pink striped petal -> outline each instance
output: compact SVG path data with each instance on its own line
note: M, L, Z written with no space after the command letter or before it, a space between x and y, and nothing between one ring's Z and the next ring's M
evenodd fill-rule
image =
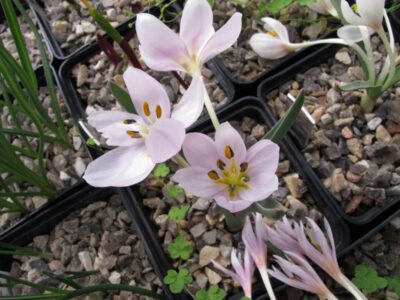
M223 122L216 131L215 136L215 142L217 151L220 158L228 162L229 160L225 155L225 150L228 145L232 149L233 153L236 163L240 165L241 163L245 161L247 152L246 147L242 138L238 132L227 122Z
M265 139L259 141L248 149L246 160L249 165L248 172L250 177L255 176L261 173L266 173L275 174L279 163L279 146L271 141Z
M220 197L215 197L215 200L218 205L232 213L236 213L245 209L249 207L254 203L252 202L238 199L230 200L223 196L218 196Z
M216 163L219 157L216 150L215 143L210 137L204 134L198 133L190 133L186 135L186 137L183 146L183 150L185 157L188 161L191 166L196 168L203 169L206 173L216 168Z
M95 111L88 116L88 123L92 126L96 128L99 132L102 132L104 128L113 124L117 123L121 123L125 120L130 119L134 120L138 120L138 116L135 115L130 113L118 111Z
M239 198L247 201L254 202L260 201L265 199L270 196L273 192L277 190L279 185L277 176L274 174L270 174L264 173L256 176L250 177L249 185L249 189L239 189Z

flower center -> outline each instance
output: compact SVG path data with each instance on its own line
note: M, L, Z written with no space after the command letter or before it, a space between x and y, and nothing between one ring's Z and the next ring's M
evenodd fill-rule
M149 124L147 124L143 122L138 122L132 119L127 119L123 121L123 124L128 125L132 124L136 124L140 126L140 129L136 131L132 130L127 130L126 132L129 137L134 139L139 138L143 138L147 137L150 132L151 128L155 123L154 119L150 117L152 117L152 111L148 102L146 100L143 104L142 109L148 123ZM153 115L155 115L156 119L160 119L162 116L162 109L160 105L156 105L154 109Z
M249 184L250 179L247 173L248 166L248 162L243 162L238 166L234 157L234 152L230 146L225 146L224 153L225 157L229 160L228 164L219 159L216 162L217 169L211 170L208 174L209 178L219 185L223 185L226 189L230 198L236 197L238 192L241 188L245 189L249 189L248 182Z
M279 34L275 31L268 31L267 34L273 37L277 37L278 35Z
M358 11L358 7L356 3L355 2L352 6L351 4L351 9L352 7L353 11L357 13Z
M184 60L181 62L181 66L186 70L186 72L192 75L197 75L201 74L201 63L199 58L196 53L192 53L194 54L191 54L189 59Z

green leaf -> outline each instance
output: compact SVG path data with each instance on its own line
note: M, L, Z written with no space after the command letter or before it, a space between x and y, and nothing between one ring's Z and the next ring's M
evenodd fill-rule
M202 290L197 291L195 299L198 300L221 300L225 298L226 294L224 290L219 288L218 285L212 285L209 289L208 291Z
M171 258L175 259L180 258L184 260L186 260L190 258L193 251L193 247L191 243L187 241L186 240L184 236L180 235L175 239L173 243L169 244L167 249L171 257Z
M159 177L163 178L167 177L170 173L170 169L169 168L165 163L162 163L157 165L153 173L155 177Z
M189 284L193 282L193 278L189 275L189 271L184 268L179 270L179 274L174 270L168 270L167 274L168 275L164 277L164 283L168 285L169 285L170 291L175 294L177 294L183 291L187 284Z
M277 201L272 198L268 198L260 202L256 202L252 204L253 211L256 211L260 213L269 219L276 220L280 220L286 212L286 208L281 204Z
M184 220L184 219L189 208L188 204L180 207L172 207L169 212L168 214L169 218L174 219L172 220L180 221Z
M395 73L391 83L391 86L400 81L400 66L398 66L395 71Z
M303 92L300 92L295 102L291 106L285 114L270 130L264 137L265 139L269 139L276 143L280 143L280 142L292 126L295 120L300 112L302 107L304 103L305 98Z
M178 186L169 186L166 191L168 196L172 198L177 198L184 193L184 190Z
M244 297L240 298L240 300L251 300L251 299L247 297Z
M355 276L352 280L355 285L363 291L366 295L373 293L378 290L385 288L388 284L387 279L379 276L375 270L371 268L364 265L357 265L355 271Z
M312 4L316 2L316 0L297 0L297 2L301 5L305 6L306 5Z
M271 0L270 2L266 4L267 8L271 11L272 14L276 14L289 5L294 1L292 0Z
M267 4L265 0L261 0L258 5L258 13L260 18L264 16L265 15L266 7L267 9Z
M348 84L342 85L341 84L340 89L343 91L350 91L362 89L377 88L381 86L377 86L373 85L367 81L354 81Z
M127 91L116 84L112 82L110 84L110 88L112 93L121 106L128 112L131 113L136 113L133 103Z
M400 296L400 276L396 276L398 277L390 278L386 278L388 281L389 282L389 286L392 287L397 295Z
M89 146L93 146L96 145L94 138L90 137L86 140L86 144Z

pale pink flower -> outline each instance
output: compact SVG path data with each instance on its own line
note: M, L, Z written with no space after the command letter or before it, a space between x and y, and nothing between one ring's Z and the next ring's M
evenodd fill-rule
M356 0L355 11L350 6L347 0L341 0L341 9L344 19L351 25L362 25L367 26L371 28L376 31L382 30L382 23L384 15L385 7L385 0Z
M180 25L180 31L179 35L166 26L166 25L153 15L141 13L137 17L136 28L137 34L140 44L140 50L143 60L150 68L160 71L183 71L193 75L200 75L202 65L206 62L231 46L237 39L241 30L241 13L235 13L228 21L225 25L215 32L213 25L213 15L212 10L207 0L188 0L183 10Z
M322 299L326 299L331 300L337 299L330 291L325 285L318 275L309 263L302 257L294 253L288 251L284 253L292 260L290 261L278 256L274 256L275 260L279 265L281 270L275 267L271 270L269 270L269 274L273 277L293 287L309 292L313 293L317 295Z
M222 272L229 276L239 283L243 290L245 296L252 299L252 279L254 271L254 263L247 248L244 253L243 266L241 263L236 253L236 249L232 249L231 256L231 261L234 272L224 267L218 263L212 260L213 265Z
M278 179L275 174L279 160L279 146L268 140L261 140L247 150L241 135L226 121L218 127L215 134L215 141L206 135L199 133L187 133L183 146L183 152L191 167L178 170L172 179L188 192L196 196L215 199L218 205L233 213L244 210L255 202L263 200L273 193L278 188Z
M306 229L302 223L296 228L298 241L305 255L327 273L334 278L339 276L341 272L337 261L335 245L331 228L327 220L324 217L324 226L326 231L327 237L315 222L311 219L307 217L307 224L309 225Z
M296 228L300 226L295 222L290 220L285 216L281 220L276 222L273 227L267 227L268 237L268 241L281 251L290 251L302 255L304 253L297 240L297 233Z
M194 80L180 101L171 112L170 101L166 92L156 80L139 69L129 68L124 74L124 79L135 108L138 114L132 114L127 112L111 111L99 111L92 114L88 117L88 122L98 130L107 140L109 146L118 146L89 164L83 178L91 185L99 187L110 186L122 187L132 185L146 178L157 163L164 162L179 152L185 137L185 127L189 126L196 121L202 110L202 104L194 107L192 99L203 98L203 88L200 80Z

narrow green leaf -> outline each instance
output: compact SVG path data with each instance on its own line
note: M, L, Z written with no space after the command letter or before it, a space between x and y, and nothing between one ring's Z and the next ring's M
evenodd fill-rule
M393 79L391 83L391 86L400 81L400 66L398 66L395 71L395 73Z
M341 84L340 89L343 91L350 91L362 89L377 88L382 87L373 85L367 81L354 81L348 84L342 85Z
M121 106L128 112L132 113L136 113L133 103L127 91L116 84L112 82L110 84L110 88L112 93Z
M304 103L305 98L303 92L301 91L298 96L295 102L291 106L285 114L270 130L264 137L265 139L269 139L276 143L280 143L283 138L290 129L301 110Z
M270 2L266 4L267 8L271 11L272 14L276 14L289 5L294 1L292 0L271 0Z

